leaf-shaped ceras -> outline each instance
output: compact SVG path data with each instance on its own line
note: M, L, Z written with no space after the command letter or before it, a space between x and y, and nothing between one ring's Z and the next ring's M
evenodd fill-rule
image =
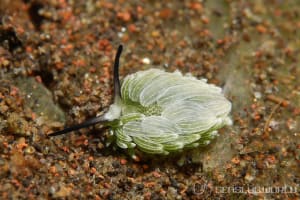
M212 84L208 84L205 80L199 80L189 74L184 76L178 71L171 73L156 69L151 69L144 71L140 71L125 77L120 87L119 83L118 70L119 57L123 46L120 46L116 58L114 70L115 96L114 102L103 116L97 117L87 121L82 124L59 131L49 135L59 135L80 128L102 122L110 126L116 138L116 143L120 148L131 149L136 147L145 152L153 154L167 154L171 152L179 151L186 147L195 147L199 145L207 145L217 134L217 129L222 127L231 123L229 115L231 108L231 103L226 99L222 93L222 89ZM116 123L106 123L112 121Z

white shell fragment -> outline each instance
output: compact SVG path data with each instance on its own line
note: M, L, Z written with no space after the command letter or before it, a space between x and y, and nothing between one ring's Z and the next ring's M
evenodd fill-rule
M171 152L179 151L186 147L194 147L200 145L207 145L217 134L217 130L225 125L231 125L231 120L229 116L231 109L231 103L226 99L222 93L222 89L212 84L207 84L205 80L199 80L189 74L185 76L178 71L171 73L156 69L150 69L145 71L141 71L128 76L124 80L121 87L121 93L122 101L111 106L110 110L106 115L107 118L116 119L120 114L119 125L113 128L117 139L117 145L122 148L132 148L137 147L142 151L154 154L167 154Z
M149 58L143 58L142 61L143 64L147 64L147 65L151 63L149 62L151 62Z

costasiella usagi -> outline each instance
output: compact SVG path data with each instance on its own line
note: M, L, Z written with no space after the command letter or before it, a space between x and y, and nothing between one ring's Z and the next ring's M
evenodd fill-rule
M117 51L113 68L114 95L114 99L107 112L102 115L87 120L80 124L72 126L56 132L51 133L47 136L56 136L64 134L100 123L109 128L115 139L117 146L123 149L127 149L133 151L137 148L141 151L151 154L162 154L167 155L173 152L179 152L186 148L192 148L201 145L208 145L218 134L218 129L226 125L230 125L232 122L229 115L231 110L231 102L225 98L221 88L215 85L207 83L206 79L198 79L189 74L183 75L180 71L168 72L154 68L128 75L120 83L119 76L119 62L123 47L120 45Z

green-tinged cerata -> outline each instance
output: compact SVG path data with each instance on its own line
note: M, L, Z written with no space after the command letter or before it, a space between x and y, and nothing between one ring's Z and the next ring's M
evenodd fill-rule
M59 135L81 128L100 123L110 126L112 132L116 139L116 143L120 148L127 149L132 149L137 148L144 152L154 154L168 154L171 152L177 152L187 147L195 147L199 145L208 145L212 139L217 136L217 130L225 125L231 124L231 118L228 116L231 110L231 103L223 96L221 88L214 85L206 83L206 80L199 80L189 74L183 75L178 71L171 73L156 69L151 69L139 72L126 76L120 88L118 69L119 67L119 59L122 49L120 45L115 61L114 72L114 102L110 107L107 113L101 116L88 120L81 124L50 134L50 136Z

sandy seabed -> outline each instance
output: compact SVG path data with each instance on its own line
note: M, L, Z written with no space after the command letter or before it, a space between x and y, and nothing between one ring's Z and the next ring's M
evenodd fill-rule
M116 1L18 0L12 1L0 0L0 199L298 199L300 178L300 80L300 4L297 0L285 1L270 0L236 1L219 0L203 1ZM173 71L178 69L184 73L190 73L199 78L203 78L223 88L233 107L231 112L233 125L219 130L220 136L208 146L192 149L166 157L140 154L133 160L127 151L116 147L113 142L108 146L110 140L108 130L98 127L85 129L62 136L50 138L46 135L65 126L78 123L105 111L112 101L112 65L117 48L120 43L124 45L120 73L122 77L135 72L153 67Z

